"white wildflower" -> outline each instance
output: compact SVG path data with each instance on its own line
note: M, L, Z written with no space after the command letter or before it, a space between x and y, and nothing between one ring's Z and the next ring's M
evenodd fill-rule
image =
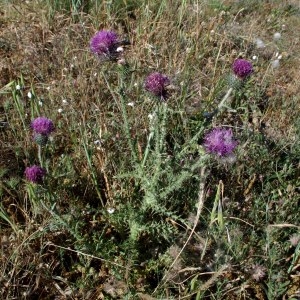
M29 91L27 95L27 96L30 100L32 97L32 93Z
M276 33L275 32L273 36L274 40L279 40L281 37L281 33L277 32Z
M261 39L257 38L256 40L256 44L257 48L265 48L265 44Z
M155 113L150 114L152 113L148 114L148 117L151 122L155 117Z
M111 207L109 207L108 209L107 207L107 212L110 214L114 213L115 209Z
M102 143L100 139L94 141L94 145L99 146L101 146Z
M279 59L276 59L272 61L271 64L272 68L274 68L274 69L279 67L280 66L280 62Z
M121 47L117 47L116 52L123 52L124 50L124 48L120 46Z

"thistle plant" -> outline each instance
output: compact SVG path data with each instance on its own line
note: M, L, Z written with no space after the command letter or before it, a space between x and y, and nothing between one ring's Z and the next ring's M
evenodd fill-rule
M41 146L43 146L47 144L49 136L55 129L53 122L49 119L45 117L38 117L31 122L31 127L33 130L34 139L37 144Z
M37 143L38 147L38 155L39 161L41 166L43 166L42 151L42 147L46 145L48 141L49 137L49 136L55 129L53 122L49 119L45 117L38 117L31 122L31 127L33 131L33 138L36 143Z
M40 186L43 182L45 177L47 174L47 170L43 167L44 163L42 157L42 147L46 145L48 141L49 136L55 129L53 122L49 119L45 117L36 117L31 123L31 128L33 132L33 140L37 143L38 147L38 157L40 165L35 165L28 167L26 167L25 172L25 176L28 182L33 183L33 185L29 184L27 187L29 198L32 204L33 210L36 214L39 210L39 203L41 200L41 196L44 192L42 187Z
M201 167L205 165L207 157L204 153L186 167L190 170L185 169L179 170L174 175L174 168L176 168L168 157L167 152L167 134L170 129L168 121L174 112L166 101L156 101L156 99L165 100L168 98L167 87L170 83L169 77L159 72L152 73L144 80L144 92L148 92L153 95L152 103L153 107L153 111L149 116L149 132L146 143L141 152L141 160L137 155L136 143L130 133L130 120L127 113L126 102L127 102L126 83L126 77L122 71L119 72L119 85L116 93L109 82L109 78L103 74L106 82L115 100L120 105L125 136L131 152L131 172L128 172L128 176L133 177L135 181L135 185L139 187L141 196L137 200L124 204L120 204L115 212L109 215L110 221L117 226L121 226L120 231L130 231L129 236L129 240L132 245L136 245L143 234L149 234L153 238L160 240L170 240L174 233L174 228L163 221L168 216L177 221L184 222L179 211L181 206L179 194L175 195L178 190L183 189L184 183L194 177L200 177L198 173ZM201 134L201 129L192 140L188 142L182 153L176 154L176 157L185 157L196 141ZM156 214L155 219L149 221L148 214ZM172 195L178 202L178 208L174 202L176 200L170 201ZM126 177L123 173L116 175L122 178ZM124 222L124 213L127 212L127 217Z
M227 102L229 98L233 91L238 89L242 87L242 86L245 82L250 76L253 72L253 67L251 62L245 59L237 59L233 62L232 67L232 73L228 75L227 79L227 83L229 87L222 99L218 105L218 107L215 111L215 114L216 113L222 109L223 107L227 106L226 102Z

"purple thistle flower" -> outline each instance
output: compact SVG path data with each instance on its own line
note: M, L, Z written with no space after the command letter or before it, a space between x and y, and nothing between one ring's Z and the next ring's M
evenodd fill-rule
M100 58L104 59L105 58L110 58L117 54L116 50L118 46L119 40L118 36L115 32L111 31L103 30L98 32L91 38L90 43L90 48L92 52Z
M207 152L211 153L216 154L221 157L226 157L231 155L236 147L238 143L234 140L232 130L230 129L220 128L216 128L212 130L205 136L204 141L204 147L206 148Z
M35 134L39 134L47 136L51 134L50 133L54 131L54 126L53 122L49 119L45 117L38 117L31 122L31 127L34 131Z
M253 68L252 63L244 59L236 59L233 64L232 67L232 69L235 75L240 78L243 79L244 79L250 75L253 71Z
M40 183L42 182L44 177L46 174L46 170L40 166L34 165L30 167L26 167L25 172L25 176L27 180L32 182L35 183Z
M154 95L162 97L163 99L167 98L167 94L166 85L167 87L170 83L170 79L165 75L158 72L154 72L147 77L145 81L145 89Z

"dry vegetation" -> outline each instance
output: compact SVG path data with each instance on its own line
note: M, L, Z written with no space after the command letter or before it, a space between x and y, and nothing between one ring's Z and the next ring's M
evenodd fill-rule
M299 211L300 187L299 173L300 43L300 1L228 1L141 1L81 1L58 1L32 1L0 1L0 230L0 299L289 299L300 299L300 234ZM149 114L160 113L159 106L144 90L144 78L153 71L159 71L171 77L170 97L167 101L167 117L156 128L158 136L165 138L160 157L153 145L144 169L136 166L142 163L151 129ZM128 67L125 77L125 101L118 89L120 68L116 62L101 62L89 50L89 40L100 29L115 30L121 37L130 41L123 51ZM204 133L215 125L232 127L239 144L234 164L224 163L211 158L197 166L198 158L204 155L201 145ZM52 119L56 128L51 140L43 150L43 158L48 174L43 185L34 185L25 181L24 172L26 166L39 163L37 146L32 139L30 122L39 115ZM231 72L231 64L238 56L252 61L255 71L242 88L234 91L224 109L209 120L204 117L205 113L212 112L227 91L226 79ZM144 200L154 189L162 203L157 205L153 198L145 208ZM258 48L257 39L264 41L264 47ZM122 100L128 104L124 116ZM281 38L274 39L275 32L281 33ZM135 149L137 158L133 155L131 146ZM148 178L153 187L147 187ZM273 67L278 58L279 66Z

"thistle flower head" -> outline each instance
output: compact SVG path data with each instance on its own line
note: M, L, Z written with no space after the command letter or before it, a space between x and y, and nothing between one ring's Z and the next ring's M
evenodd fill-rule
M170 79L165 75L158 72L154 72L147 77L145 81L145 89L151 93L156 96L161 96L159 97L166 98L167 96L167 92L166 88L170 83Z
M244 59L236 59L233 64L232 67L232 69L235 75L240 78L243 79L244 79L250 75L253 71L253 68L252 63Z
M25 172L25 176L27 180L32 182L35 183L40 183L42 182L44 177L46 174L46 170L40 166L34 165L30 167L26 167Z
M36 143L41 146L45 146L47 144L49 137L48 139L48 135L38 133L34 133L33 138Z
M234 140L232 131L231 129L219 128L215 128L212 130L205 136L204 141L204 148L205 146L207 152L218 155L218 156L223 157L227 157L231 155L236 147L238 143Z
M98 32L91 38L90 43L90 48L93 53L98 56L98 57L103 59L112 57L113 55L117 53L116 51L119 45L118 46L119 40L118 35L114 32L112 31L102 30Z
M38 117L31 122L31 127L34 131L35 134L39 134L47 136L51 134L50 133L54 131L54 126L53 122L49 119L45 117Z

